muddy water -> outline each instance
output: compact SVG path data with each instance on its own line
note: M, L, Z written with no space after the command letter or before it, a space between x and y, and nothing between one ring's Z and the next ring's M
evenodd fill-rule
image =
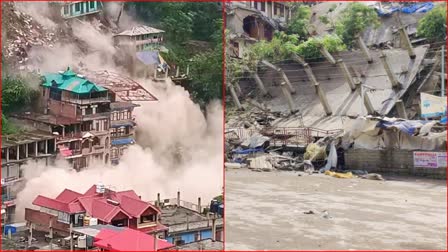
M431 250L446 249L446 181L409 178L402 178L384 181L377 181L358 179L339 179L323 175L299 176L295 173L283 172L259 173L246 170L228 170L226 176L226 250L262 250L266 249L299 250L367 250L372 249ZM315 214L303 214L311 210Z

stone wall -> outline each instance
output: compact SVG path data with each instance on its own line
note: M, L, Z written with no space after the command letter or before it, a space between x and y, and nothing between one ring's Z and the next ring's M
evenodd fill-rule
M446 167L440 168L426 168L414 167L413 156L413 151L401 150L376 150L356 149L352 149L345 152L345 161L347 169L356 170L365 170L369 172L373 172L383 174L406 175L410 175L442 179L446 179Z

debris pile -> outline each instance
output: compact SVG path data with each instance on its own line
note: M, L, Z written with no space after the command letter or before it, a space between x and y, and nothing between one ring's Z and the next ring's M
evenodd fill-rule
M25 69L25 65L28 60L28 51L34 46L53 47L57 40L56 31L53 29L49 29L44 27L38 23L30 16L17 10L12 2L2 2L2 23L6 23L9 25L2 25L5 28L2 40L7 42L3 44L3 54L6 60L14 65L18 66L21 70Z

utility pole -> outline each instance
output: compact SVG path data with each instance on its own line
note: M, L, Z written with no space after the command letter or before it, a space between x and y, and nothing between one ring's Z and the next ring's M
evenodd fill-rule
M441 97L445 96L445 46L446 45L442 46L442 50L441 55L442 53L441 68Z

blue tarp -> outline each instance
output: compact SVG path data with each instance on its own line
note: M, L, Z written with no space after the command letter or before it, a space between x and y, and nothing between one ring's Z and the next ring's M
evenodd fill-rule
M431 122L429 121L415 120L397 121L391 122L393 121L386 121L382 120L375 126L382 129L397 128L401 131L405 132L409 135L414 135L416 130L417 129L421 127L425 124Z
M444 117L440 120L440 123L445 124L447 123L447 117L446 116Z
M242 150L242 149L237 150L233 150L233 153L236 154L249 154L259 152L264 152L264 151L263 147L257 147L259 148L247 149Z
M377 9L376 10L379 16L387 16L392 14L395 12L402 11L400 12L408 14L417 13L425 13L433 9L434 8L434 4L430 2L426 2L428 3L419 3L413 4L405 7L399 8L401 7L393 7L389 8Z
M158 51L142 51L136 53L136 57L143 63L146 65L152 65L157 64L157 65L161 63L159 59L159 56Z
M401 10L401 12L409 14L416 13L424 13L429 11L433 9L434 8L434 4L430 2L426 2L428 3L418 3L405 7L404 6Z
M122 145L133 144L135 142L133 138L123 138L125 139L120 139L112 140L111 144L114 145Z
M385 16L390 15L395 12L399 11L401 9L398 7L392 7L394 8L386 9L377 9L377 12L379 16Z

